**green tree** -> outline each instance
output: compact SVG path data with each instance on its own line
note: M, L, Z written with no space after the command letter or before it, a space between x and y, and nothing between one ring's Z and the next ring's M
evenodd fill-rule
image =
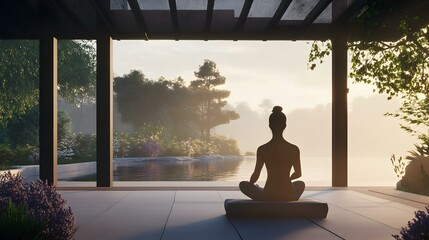
M158 81L149 80L141 71L133 70L128 74L126 74L121 77L116 77L114 81L114 87L115 95L118 105L118 110L121 114L122 121L132 124L135 129L139 129L147 123L161 123L166 129L166 131L179 138L187 138L194 135L193 117L192 101L189 89L186 87L182 78L178 78L173 80L168 80L162 77Z
M21 116L38 104L39 66L39 50L38 41L20 40L0 40L0 126L5 127L12 118ZM90 42L86 41L60 40L58 47L58 77L59 95L68 101L77 104L81 103L85 99L93 99L95 95L95 66L96 62L94 45Z
M383 31L381 25L376 22L369 22L369 19L377 13L377 0L369 6L367 13L366 11L357 21L364 26L368 26L365 36L366 41L359 41L349 40L347 43L351 60L351 69L349 76L354 82L370 84L374 86L374 91L383 94L387 94L389 99L396 97L402 99L402 105L396 113L388 113L385 115L397 117L403 120L405 124L401 124L401 128L412 134L417 136L424 143L429 141L429 83L428 79L429 75L429 26L422 24L422 20L416 17L403 19L399 23L398 28L403 35L399 40L392 42L380 41L372 38L374 31ZM314 42L310 53L309 62L309 68L314 69L317 63L322 63L324 57L329 55L332 47L330 42Z
M21 116L12 118L9 123L5 132L5 142L10 143L14 148L18 145L24 145L39 146L39 105L35 105ZM61 142L62 139L68 138L72 136L72 124L71 119L67 113L63 111L58 111L58 142Z
M196 123L200 130L201 135L203 139L208 140L210 139L210 133L211 129L219 125L228 123L232 120L238 119L239 115L233 111L223 109L227 103L225 99L229 97L231 91L215 89L217 86L225 84L226 78L220 74L215 62L206 59L203 64L199 66L199 70L194 73L197 79L191 82L189 87L194 93L195 104L197 104L196 109Z

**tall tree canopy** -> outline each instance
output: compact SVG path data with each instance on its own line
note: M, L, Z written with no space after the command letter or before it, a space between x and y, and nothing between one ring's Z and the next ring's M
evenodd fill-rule
M115 78L114 83L115 98L118 104L118 110L121 114L122 120L133 125L137 129L141 127L146 123L161 123L175 136L181 138L195 137L200 131L200 136L207 139L210 138L210 130L216 126L227 123L231 120L237 119L239 115L233 111L224 110L223 108L227 103L225 99L229 96L230 91L214 89L215 87L225 83L225 79L218 71L214 62L206 60L195 74L197 80L191 81L190 85L186 86L184 80L180 77L173 80L168 80L162 77L156 81L150 80L140 71L134 70L124 76Z
M406 123L400 126L408 132L419 137L424 142L429 142L429 83L428 79L429 75L429 26L422 25L420 18L408 18L401 20L398 28L404 34L398 41L390 42L371 40L371 36L374 30L381 31L378 24L374 23L367 23L365 20L365 14L376 14L377 11L372 10L366 12L360 21L370 27L366 34L367 41L348 41L349 54L351 57L351 70L349 76L356 82L360 82L374 85L374 91L388 95L388 99L395 97L401 98L403 103L397 113L386 113L388 115L400 118ZM329 55L332 47L330 42L314 42L312 48L309 59L310 70L315 68L317 62L321 63L324 57ZM422 132L416 131L422 126L426 129ZM376 8L378 5L370 5L370 10Z
M216 89L217 86L225 84L226 78L220 74L215 62L206 59L203 64L199 66L199 70L193 73L198 78L190 83L190 89L192 89L194 93L194 98L197 105L195 121L200 130L201 134L204 139L210 139L210 133L211 129L219 125L228 123L232 120L238 119L239 115L233 111L223 109L227 103L225 99L229 97L231 91Z
M191 137L194 127L192 123L193 115L193 109L191 95L189 90L185 85L184 80L180 77L173 80L168 80L162 77L157 81L149 80L141 71L133 70L130 73L114 79L114 85L115 97L118 104L118 111L121 113L122 121L132 124L136 129L140 128L146 123L161 123L165 126L175 135L182 138Z
M12 118L21 116L38 104L39 64L39 48L38 41L20 40L0 40L0 126L5 127ZM93 99L95 94L95 64L96 62L94 46L89 42L83 41L61 40L58 47L58 77L59 95L70 102L77 104L82 102L85 99Z

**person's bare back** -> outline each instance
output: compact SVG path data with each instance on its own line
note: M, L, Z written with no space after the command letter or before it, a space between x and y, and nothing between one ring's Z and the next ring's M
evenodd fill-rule
M270 116L270 127L274 137L267 143L259 147L257 151L257 160L254 171L249 182L245 181L240 183L240 188L242 192L254 200L277 201L289 201L298 200L304 190L305 186L304 182L300 181L291 182L301 176L300 152L298 147L286 141L282 135L283 131L286 127L286 117L282 112L282 107L277 106L273 108L273 112ZM259 177L261 170L264 165L267 167L267 180L264 188L254 185ZM292 167L294 171L291 175Z

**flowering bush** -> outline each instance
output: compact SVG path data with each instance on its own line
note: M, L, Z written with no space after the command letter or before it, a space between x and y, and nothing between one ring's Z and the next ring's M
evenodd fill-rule
M75 155L73 148L75 147L75 142L76 142L75 138L65 138L61 140L58 145L58 159L61 160L65 161L73 159L73 158Z
M142 156L147 157L155 157L160 156L161 152L161 146L155 142L151 141L147 141L149 142L144 143L142 147Z
M66 201L57 193L55 188L40 180L29 184L25 184L23 177L19 174L15 176L9 172L0 176L0 215L4 214L8 208L10 202L16 206L25 206L27 209L27 218L36 220L36 223L44 225L41 229L41 237L49 239L71 239L76 229L74 221L74 216L71 210L71 208L66 205Z
M217 154L218 152L219 151L217 146L211 140L210 142L201 140L202 139L194 139L190 141L190 150L189 148L190 154L188 155L192 156L211 155Z
M400 234L401 236L397 235L393 235L393 237L397 240L424 240L429 239L429 206L426 207L426 212L420 210L415 212L415 218L413 218L412 222L410 221L408 222L407 227L401 229Z

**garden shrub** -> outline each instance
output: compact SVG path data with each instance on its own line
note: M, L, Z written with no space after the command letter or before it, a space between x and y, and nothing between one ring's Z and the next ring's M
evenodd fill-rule
M38 148L27 144L24 145L19 145L14 148L16 149L13 149L14 155L14 157L13 164L20 165L36 164L32 161L31 157L33 154L38 152Z
M66 201L57 193L55 188L40 180L29 184L25 184L23 177L19 174L15 176L9 172L0 176L0 215L4 215L8 208L8 204L11 203L17 206L25 206L27 209L27 214L30 219L34 219L37 224L41 224L41 237L49 239L72 239L74 233L76 229L74 218L71 208L66 205Z
M78 133L80 134L76 134L75 138L74 149L74 158L77 159L81 160L83 162L91 161L95 161L96 155L96 135L94 134L86 134Z
M247 156L256 156L256 153L255 152L247 151L247 153L246 151L244 155Z
M218 149L216 145L211 141L204 141L200 139L194 139L190 141L190 146L189 155L192 156L212 155L216 154L218 153Z
M429 239L429 206L426 207L426 212L420 210L415 212L415 218L413 218L412 222L410 221L408 222L407 227L405 227L401 228L400 235L393 235L393 237L397 240L425 240Z
M0 165L7 165L11 163L13 159L14 156L12 150L10 149L10 145L6 144L0 144Z
M190 142L184 140L180 141L174 138L171 141L167 142L166 143L164 147L163 145L163 154L166 156L190 156Z
M216 146L217 146L218 152L217 154L226 156L227 155L232 155L236 156L240 155L240 151L238 147L237 141L234 139L228 138L224 136L216 135L211 137L211 139Z
M157 157L161 155L161 145L154 141L146 141L141 148L141 156L144 157Z
M113 147L114 157L127 157L129 156L130 148L130 137L128 133L115 133L114 139L113 142Z
M71 137L69 138L65 138L60 141L59 140L58 149L58 163L66 163L73 159L75 156L74 147L75 149L76 142L75 138Z

